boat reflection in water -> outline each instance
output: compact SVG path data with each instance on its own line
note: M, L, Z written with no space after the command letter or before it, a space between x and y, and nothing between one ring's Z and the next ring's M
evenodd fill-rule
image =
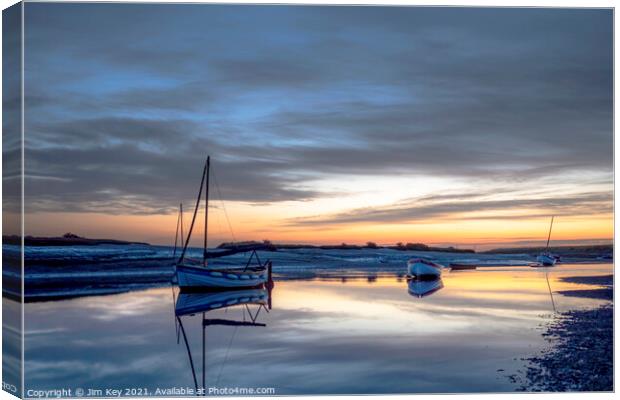
M408 291L410 295L419 298L429 296L435 293L443 288L443 283L441 278L434 279L408 279Z
M175 313L177 317L199 313L239 305L243 305L247 307L254 304L262 306L267 306L270 310L270 290L263 288L258 289L235 290L212 292L181 292L176 300Z
M274 285L268 285L264 288L211 292L179 293L175 303L175 320L177 341L179 345L182 337L187 352L197 396L206 396L206 348L205 343L207 327L212 326L245 327L266 327L266 324L257 322L260 312L264 309L267 313L271 308L271 292ZM183 323L183 317L191 317L201 314L202 340L202 367L201 382L198 381L196 365ZM210 311L236 308L241 310L242 320L215 318L206 318Z

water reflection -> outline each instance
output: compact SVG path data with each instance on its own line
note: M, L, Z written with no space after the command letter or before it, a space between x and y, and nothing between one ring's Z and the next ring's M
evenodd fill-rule
M178 296L175 306L175 314L177 317L215 310L230 307L237 305L242 305L246 306L256 304L263 306L269 306L271 309L270 293L269 289L259 288L261 289L234 290L215 292L205 292L187 293L181 292Z
M228 351L232 343L238 327L266 327L265 323L257 322L262 309L268 313L271 308L271 293L274 286L270 285L266 288L212 292L190 293L179 293L175 303L175 322L177 345L182 337L190 366L197 396L207 396L206 379L206 327L219 326L233 327ZM182 317L191 318L197 316L201 316L201 332L202 336L201 345L201 382L199 383L197 375L197 369ZM218 318L207 318L207 314L211 311L223 309L227 311L233 308L240 308L242 312L242 319ZM176 294L173 289L173 297Z
M152 391L161 388L202 386L203 369L207 387L274 387L277 395L376 393L499 392L516 390L520 385L505 378L523 368L520 358L535 354L549 345L541 333L541 328L552 316L551 290L557 311L597 308L609 300L563 295L567 291L595 290L601 286L590 277L609 276L614 272L611 264L564 264L548 271L526 267L496 267L442 274L443 288L423 300L415 299L404 289L408 282L379 274L372 283L365 277L349 277L343 285L341 276L312 280L280 280L274 289L273 310L268 313L263 307L254 322L268 326L247 327L222 325L203 325L203 317L241 321L252 322L245 305L254 314L262 304L243 304L253 296L228 296L227 292L172 295L170 286L109 296L87 297L64 301L25 304L25 352L26 388L46 390L60 382L69 387L95 388L144 386ZM205 332L205 366L202 370L202 328ZM589 277L585 282L575 282L575 277Z
M408 280L408 291L411 296L419 298L430 296L440 290L444 287L443 282L441 278L435 279L412 279Z

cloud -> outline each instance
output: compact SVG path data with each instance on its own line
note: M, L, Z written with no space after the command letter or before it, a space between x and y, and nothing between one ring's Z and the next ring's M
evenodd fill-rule
M194 201L205 157L204 153L183 152L181 156L164 151L157 153L135 145L119 144L103 148L81 149L30 150L32 169L36 171L39 163L43 174L27 176L27 193L29 200L28 211L53 211L104 212L114 214L159 214L173 212L180 200L187 204ZM245 160L221 161L214 162L213 172L218 182L219 192L227 194L226 199L256 202L268 202L294 199L301 200L316 197L318 192L298 185L295 179L285 175L278 175L280 169L276 163L265 160Z
M598 193L584 193L571 196L561 196L530 198L525 199L520 198L501 200L469 199L467 195L462 196L461 200L455 201L452 195L444 197L438 196L433 196L406 201L389 207L359 209L347 212L330 215L291 219L288 224L293 226L368 223L404 223L433 220L486 219L495 219L500 220L545 217L551 215L568 216L607 214L613 212L613 197L611 193L605 192ZM515 210L535 210L535 213L530 212L518 215L510 214ZM490 211L495 212L494 216L480 216L473 213Z
M495 184L519 181L527 185L544 178L559 181L566 175L583 173L583 183L609 178L612 170L612 12L604 10L334 7L70 4L28 3L27 29L26 144L27 192L32 194L28 210L72 210L117 213L167 213L180 201L192 201L206 153L212 154L224 199L253 203L306 200L335 195L318 190L314 184L332 176L429 176Z

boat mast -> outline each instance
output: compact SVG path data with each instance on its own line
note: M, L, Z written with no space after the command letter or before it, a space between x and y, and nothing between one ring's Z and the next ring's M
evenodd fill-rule
M178 316L175 317L178 322L180 332L182 333L189 360L192 372L192 374L196 390L198 393L198 380L197 380L195 368L192 356L191 351L185 330L180 317Z
M210 160L210 156L208 155L206 163L206 174L205 197L205 204L206 202L205 211L205 226L204 239L203 262L203 266L206 267L207 263L207 242L208 224L209 202L209 192Z
M181 264L183 262L185 254L187 250L192 233L195 221L199 207L200 202L204 183L207 170L207 163L205 165L201 179L201 182L195 208L187 237L180 257L177 264Z
M546 252L548 252L549 245L551 233L554 219L554 216L552 216L551 223L548 235L548 238L546 246Z

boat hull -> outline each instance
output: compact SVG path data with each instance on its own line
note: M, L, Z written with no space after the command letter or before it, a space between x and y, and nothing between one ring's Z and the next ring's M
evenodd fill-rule
M557 259L550 255L542 254L537 257L537 262L544 266L554 266L556 263Z
M177 265L176 272L178 287L183 288L226 289L249 288L258 287L268 282L268 270L264 268L260 270L237 271L211 270L201 267L182 265Z
M421 278L426 277L440 277L443 267L439 264L434 263L426 260L421 259L409 260L407 264L408 270L408 275Z

